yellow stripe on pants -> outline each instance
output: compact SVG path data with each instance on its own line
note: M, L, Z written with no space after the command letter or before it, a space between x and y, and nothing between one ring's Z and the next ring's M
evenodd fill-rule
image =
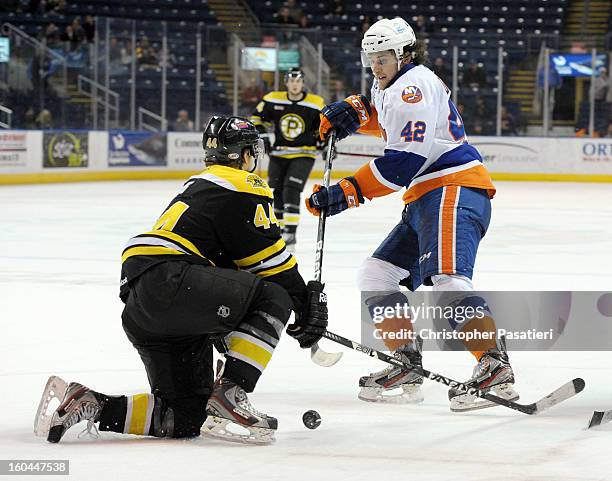
M230 339L229 354L231 355L232 352L240 354L240 358L248 362L247 360L251 360L253 361L252 365L258 369L266 367L272 355L269 351L245 339L237 337L231 337Z
M139 394L132 396L132 415L128 432L131 434L144 435L149 434L144 432L147 419L147 411L149 399L149 394Z

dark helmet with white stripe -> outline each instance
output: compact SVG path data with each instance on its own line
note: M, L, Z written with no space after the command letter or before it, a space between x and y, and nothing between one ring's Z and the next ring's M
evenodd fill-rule
M257 163L263 159L264 151L264 145L255 126L245 118L233 116L228 117L218 116L213 116L205 129L202 142L205 153L205 161L206 165L215 164L228 165L235 164L240 167L244 162L243 155L244 149L249 149L250 154L255 158L255 166L251 171L256 167Z
M286 84L289 79L300 79L304 80L305 78L304 72L298 67L291 67L285 74L285 82Z

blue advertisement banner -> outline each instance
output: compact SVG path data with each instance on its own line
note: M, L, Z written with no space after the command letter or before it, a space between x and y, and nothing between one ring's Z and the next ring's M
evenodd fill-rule
M108 163L109 167L142 166L150 167L153 166L167 166L167 133L161 133L140 132L118 131L109 131Z
M592 54L572 54L558 53L550 55L550 64L560 76L573 77L588 77L592 76ZM596 56L596 76L598 76L598 70L606 65L606 54L602 54Z

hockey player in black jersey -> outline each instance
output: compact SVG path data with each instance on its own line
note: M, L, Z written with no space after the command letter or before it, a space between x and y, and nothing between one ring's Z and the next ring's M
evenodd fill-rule
M298 68L291 68L285 76L287 91L275 91L267 93L258 104L250 119L262 133L266 131L266 126L274 125L275 142L271 148L268 172L269 184L274 193L274 204L275 216L283 226L283 237L289 249L293 250L296 240L296 233L300 218L300 197L313 166L317 148L320 111L324 104L323 97L304 91L304 73Z
M302 348L308 348L318 341L327 325L327 306L322 284L312 281L305 285L293 256L287 251L272 204L273 195L265 181L252 172L263 153L263 143L254 125L239 117L213 117L204 132L203 143L207 169L187 181L181 191L170 203L151 230L130 239L123 252L120 296L125 305L122 317L124 331L139 353L146 369L151 389L150 393L127 396L111 396L99 393L77 383L66 384L58 377L51 377L43 394L37 415L35 431L52 442L59 442L67 429L79 422L97 423L100 430L143 435L180 438L198 436L201 431L212 436L251 443L266 443L273 440L278 421L252 408L246 393L251 392L270 359L293 309L296 321L287 328L288 334L297 339ZM214 382L212 344L225 353L225 365ZM248 434L238 435L227 429L230 422L248 429ZM51 415L45 412L54 396L61 404Z

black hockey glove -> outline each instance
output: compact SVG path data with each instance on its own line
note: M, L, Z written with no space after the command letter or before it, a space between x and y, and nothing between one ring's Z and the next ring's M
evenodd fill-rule
M294 314L296 318L295 322L287 327L287 333L298 341L301 348L310 348L320 340L328 324L327 295L323 292L324 286L321 282L315 281L309 281L306 287L307 293L302 312Z

